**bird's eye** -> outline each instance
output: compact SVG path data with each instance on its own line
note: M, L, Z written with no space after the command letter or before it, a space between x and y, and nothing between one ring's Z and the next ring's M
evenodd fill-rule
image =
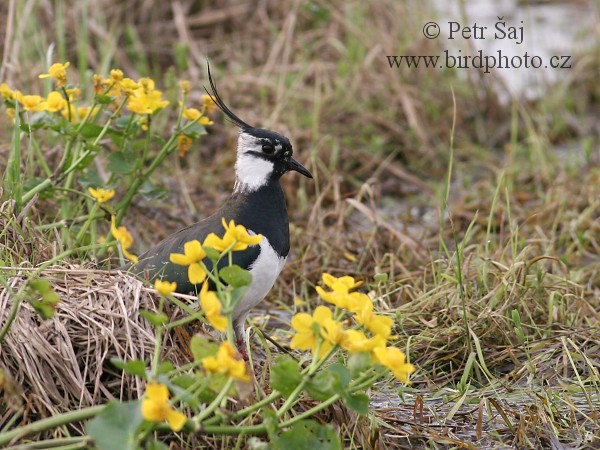
M272 154L274 151L274 146L271 144L263 144L262 147L262 151L267 154Z

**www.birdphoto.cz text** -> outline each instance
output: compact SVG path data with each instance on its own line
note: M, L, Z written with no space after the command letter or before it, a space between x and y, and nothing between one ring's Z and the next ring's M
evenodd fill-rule
M532 69L572 69L572 55L552 55L545 58L527 51L516 54L509 54L501 49L489 54L480 49L471 54L463 54L462 50L452 52L446 49L439 55L386 55L387 61L390 68L434 68L467 69L471 68L482 69L484 73L490 73L491 69L517 69L521 68ZM498 21L491 27L478 25L476 22L469 26L465 26L455 21L447 21L443 29L437 22L430 21L423 25L422 33L429 40L439 38L443 31L448 41L463 40L484 40L489 39L510 41L517 45L524 45L524 30L523 21L520 21L521 27L509 26L502 16L498 16Z

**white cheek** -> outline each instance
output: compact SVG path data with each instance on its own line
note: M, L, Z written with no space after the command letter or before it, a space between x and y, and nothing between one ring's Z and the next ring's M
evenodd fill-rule
M237 184L239 189L250 192L254 191L266 184L273 170L273 164L266 160L250 155L239 153L236 164Z

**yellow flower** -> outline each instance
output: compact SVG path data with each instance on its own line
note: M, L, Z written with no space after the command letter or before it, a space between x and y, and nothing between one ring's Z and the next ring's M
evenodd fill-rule
M183 94L188 94L191 88L190 83L188 80L180 80L178 83L178 85Z
M163 281L159 279L157 279L154 284L154 288L162 295L167 296L171 294L176 291L177 286L176 282Z
M122 70L118 69L112 69L110 72L110 77L113 82L118 83L122 81L124 77Z
M104 79L101 75L97 74L93 74L92 76L92 80L94 85L94 91L98 94L102 94L105 90L107 86L105 84Z
M246 371L246 367L244 361L237 358L237 351L229 342L225 341L219 347L216 356L209 356L202 359L202 363L204 368L207 372L224 374L228 377L238 379L244 381L250 381L250 378Z
M10 89L6 83L2 83L1 85L0 83L0 94L4 100L14 100L15 98L15 92Z
M380 335L386 339L390 338L393 319L389 317L374 314L372 302L365 302L360 310L357 310L355 316L356 321L364 326L372 333L376 335Z
M77 107L77 115L81 121L82 120L86 117L86 116L90 110L90 109L89 105L88 107ZM98 113L99 109L98 107L94 107L90 114L90 119L92 118Z
M120 87L121 89L127 97L131 96L135 91L141 88L141 85L130 78L124 78L120 83Z
M155 87L155 85L154 81L150 78L146 77L143 77L138 80L138 82L141 86L143 89L144 93L148 93L154 91Z
M46 100L47 105L46 110L50 112L57 112L61 110L67 106L67 102L59 92L53 90L48 96Z
M166 420L170 428L174 431L180 431L185 424L187 419L185 415L172 408L169 403L169 392L167 386L153 382L146 385L146 394L141 406L142 414L145 420L156 422L162 422Z
M203 246L210 247L220 252L222 252L231 247L231 251L242 251L247 249L249 245L257 245L262 239L262 235L250 235L247 230L243 225L236 225L232 219L228 225L224 217L222 219L222 224L225 230L223 238L218 237L215 233L210 233L205 239Z
M361 285L363 282L356 282L353 277L349 276L344 276L337 278L327 273L322 273L322 279L325 285L335 291L343 292L347 293L351 290Z
M355 330L351 329L346 331L344 338L340 345L346 350L351 353L356 353L369 352L378 347L385 347L387 342L386 339L379 335L377 335L371 338L368 338L363 331Z
M373 350L373 354L376 362L390 369L396 378L401 381L406 383L409 382L409 375L416 370L412 364L407 364L405 354L399 349L391 347L378 347Z
M185 108L183 112L183 117L188 120L193 121L197 121L202 115L202 114L198 109L192 108Z
M200 297L200 302L206 318L213 327L219 331L225 331L227 328L227 318L221 314L221 310L222 306L215 292L211 291L208 291L208 284L206 281L202 287L199 297Z
M292 349L306 350L311 349L314 355L317 349L321 335L321 327L327 321L332 320L332 312L327 306L318 306L315 310L312 316L306 313L298 313L292 318L291 325L296 332L291 341L290 345ZM332 345L329 341L325 340L321 345L318 357L321 357L328 352Z
M193 140L189 137L185 135L182 134L178 136L178 141L177 146L178 150L178 154L180 158L183 158L187 152L188 152L191 147Z
M111 233L119 243L121 247L123 254L127 259L137 264L138 260L138 257L132 254L127 250L133 245L133 237L126 227L122 226L116 227L115 216L111 216Z
M20 93L16 95L18 96L18 100L23 106L25 110L35 112L41 111L47 109L47 103L44 98L38 95L20 95Z
M349 293L350 290L360 286L363 282L355 282L354 278L349 276L345 276L338 278L326 273L323 273L322 278L324 284L332 289L332 291L326 291L317 285L316 290L322 299L341 308L350 309L355 301L362 299L358 296Z
M174 253L170 253L170 261L173 263L178 265L189 266L188 271L188 276L190 283L195 284L202 283L206 277L206 273L199 263L206 257L206 254L202 248L200 241L195 240L184 243L184 254Z
M346 330L343 329L342 323L339 322L332 319L327 319L323 321L320 331L323 339L333 345L339 345L345 340Z
M162 92L157 90L149 91L148 92L140 93L136 91L133 96L129 97L129 100L126 107L131 111L138 114L152 114L168 105L168 101L162 99Z
M107 190L102 188L95 189L89 186L88 190L89 194L99 203L104 203L112 199L115 194L115 190L111 189Z
M7 108L6 110L6 114L7 116L13 124L17 121L15 121L16 112L14 108Z
M71 63L67 62L64 64L56 63L52 65L49 69L48 73L39 75L39 78L56 78L56 87L65 87L67 80L66 70Z
M198 121L199 124L205 126L209 126L214 124L214 122L207 117L206 116L202 116Z
M81 96L81 90L78 88L73 88L69 89L66 89L66 92L70 101L78 100Z
M205 109L206 114L210 114L216 109L216 105L211 96L207 94L203 94L201 98L201 100Z

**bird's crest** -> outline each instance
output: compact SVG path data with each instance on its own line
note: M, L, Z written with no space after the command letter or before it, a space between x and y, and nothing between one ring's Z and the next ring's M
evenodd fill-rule
M249 125L232 112L229 108L224 102L219 94L213 79L211 75L209 62L207 60L208 75L212 93L205 86L204 88L207 93L211 98L214 102L225 115L228 119L243 130L255 128Z

